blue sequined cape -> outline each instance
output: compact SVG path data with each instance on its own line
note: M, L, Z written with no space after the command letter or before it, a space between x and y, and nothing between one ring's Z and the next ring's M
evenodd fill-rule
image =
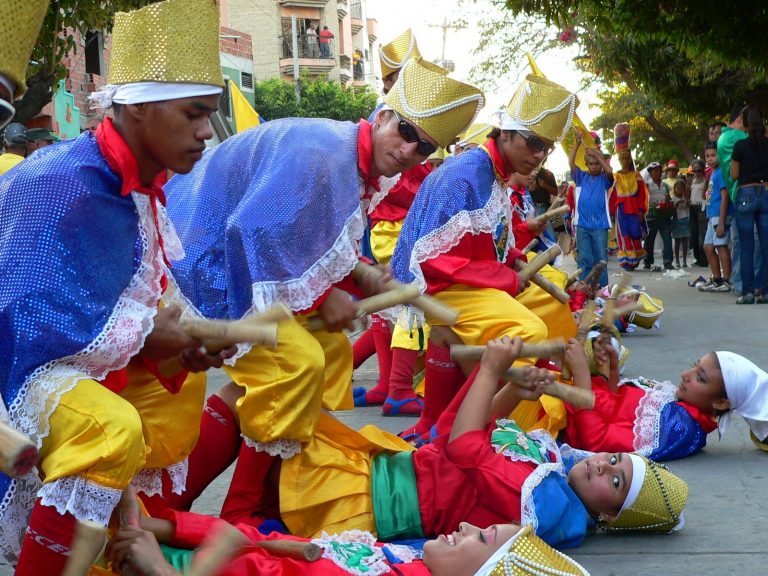
M358 244L365 226L357 165L358 125L321 119L292 119L271 121L230 138L205 155L189 175L175 176L166 186L169 215L178 232L187 256L174 265L174 274L183 293L199 311L207 317L237 319L281 301L296 311L307 309L331 286L350 272L358 258Z

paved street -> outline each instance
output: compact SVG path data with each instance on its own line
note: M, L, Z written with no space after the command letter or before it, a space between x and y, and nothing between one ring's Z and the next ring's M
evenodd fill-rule
M750 441L745 423L737 416L733 426L720 442L714 432L704 452L686 460L672 462L669 467L689 483L690 495L685 514L686 527L676 534L660 536L631 536L599 535L590 537L581 548L569 552L595 576L630 575L643 576L708 574L712 575L735 574L742 576L765 574L768 558L764 531L768 523L768 499L765 488L768 476L768 454L759 452ZM768 366L768 348L764 345L768 332L768 306L736 306L731 295L699 293L685 283L706 270L694 267L687 278L668 278L659 273L637 272L633 274L634 283L642 284L653 294L663 298L666 308L660 332L641 331L627 336L623 342L633 350L624 373L628 376L642 375L677 382L681 371L710 349L725 349L739 352L764 367ZM391 432L397 432L408 425L410 418L383 418L377 408L365 408L338 415L353 428L372 422ZM230 475L230 470L208 489L196 506L197 511L216 514ZM369 360L355 375L356 384L371 385L376 377L374 360ZM223 374L214 374L210 381L213 389L226 380Z

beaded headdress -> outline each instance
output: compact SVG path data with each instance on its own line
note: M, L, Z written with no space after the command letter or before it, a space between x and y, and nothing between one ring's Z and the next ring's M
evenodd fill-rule
M0 73L6 76L16 84L14 98L20 98L26 90L26 73L31 54L39 34L41 26L49 4L49 0L4 0L0 5L0 27L3 40L0 44Z
M443 161L445 158L445 149L442 147L438 147L428 158L428 160L436 160Z
M449 78L446 70L422 59L410 59L402 69L398 79L384 99L384 103L405 119L416 125L429 135L440 147L447 147L456 135L470 125L485 102L482 91L471 85Z
M474 576L589 576L588 572L572 559L551 547L533 533L533 528L529 525L522 528L488 560Z
M490 124L486 123L477 123L472 125L460 136L459 145L463 147L469 144L474 144L481 145L485 143L488 135L494 127Z
M401 69L408 60L412 58L419 58L421 55L418 49L415 38L411 29L407 29L395 39L379 48L379 54L383 78Z
M614 145L616 152L623 150L629 150L629 144L630 140L631 128L629 123L619 123L614 126Z
M632 458L641 460L644 465L645 472L639 491L631 504L625 506L616 519L604 528L608 531L636 531L666 533L682 528L684 522L682 513L688 497L688 486L684 481L670 472L667 467L632 453ZM634 473L638 474L638 466L634 465Z
M112 40L111 60L109 74L109 85L119 85L146 82L201 84L223 87L224 83L219 60L219 25L220 17L218 3L211 0L166 0L134 11L116 14Z
M518 88L511 100L506 110L506 115L500 127L505 130L513 129L530 131L544 138L554 142L561 140L571 127L575 110L579 102L577 96L561 86L542 77L532 75L528 75Z

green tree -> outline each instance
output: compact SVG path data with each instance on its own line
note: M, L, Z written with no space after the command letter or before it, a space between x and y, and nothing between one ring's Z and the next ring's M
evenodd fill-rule
M298 105L295 99L295 88L293 84L278 78L258 83L254 86L255 108L261 116L268 120L286 117L313 117L355 121L367 117L376 106L377 96L368 86L347 88L338 82L324 79L309 79L304 76L301 80L301 101Z
M111 28L115 11L127 11L139 8L159 0L51 0L35 47L27 73L27 81L28 89L23 98L15 103L18 121L24 122L37 115L52 98L54 86L67 75L67 69L61 62L68 53L76 52L77 48L74 38L74 31L79 31L83 36L89 31L103 30L108 32Z

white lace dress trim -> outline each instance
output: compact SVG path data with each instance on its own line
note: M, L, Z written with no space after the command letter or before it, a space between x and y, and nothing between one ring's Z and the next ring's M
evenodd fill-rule
M283 459L289 459L301 452L301 442L297 440L283 439L279 439L268 442L260 442L246 436L242 436L246 445L258 452L265 452L272 456L279 456Z
M402 173L399 173L392 177L380 177L379 182L380 190L375 192L372 196L367 211L368 215L372 214L376 207L380 204L399 181Z
M642 455L647 456L658 448L660 439L661 418L662 408L667 404L676 400L676 393L677 387L669 381L661 382L644 378L633 381L622 380L621 385L639 382L645 390L645 395L641 398L635 411L635 422L633 428L634 437L633 444L634 450Z
M68 476L43 485L39 492L42 505L55 507L58 513L62 515L70 513L79 521L89 521L97 523L103 526L107 526L111 516L120 499L122 491L102 486L79 476Z
M347 572L356 576L378 576L391 572L386 562L386 557L380 548L376 547L376 537L369 532L358 530L351 530L336 534L330 535L324 530L319 538L315 538L311 541L324 549L323 557L332 561L339 567ZM371 548L371 555L360 559L356 554L356 559L360 560L360 566L348 565L343 552L345 547L356 546Z
M82 379L101 379L109 372L123 368L142 347L147 336L153 330L153 321L161 294L160 280L165 267L158 240L149 197L133 191L132 195L138 216L138 231L143 249L140 265L120 297L104 327L94 340L78 353L51 361L39 367L29 376L9 409L11 424L21 432L29 436L39 449L49 432L50 417L58 405L62 396L68 392ZM37 472L33 470L27 476L12 480L0 506L0 555L13 563L17 557L28 519L41 485ZM85 514L91 509L95 518L103 513L111 500L109 489L101 493L91 487L85 491L75 483L66 484L61 478L56 488L46 488L47 503L75 514ZM173 247L175 232L163 223L164 211L158 210L158 221L163 229L174 233L163 241ZM81 492L66 494L68 486Z
M188 474L188 458L180 462L172 465L166 468L145 468L135 475L130 484L138 491L148 496L162 495L163 491L163 471L167 472L171 481L172 492L178 495L182 494L186 488L186 481Z
M457 246L465 235L493 234L500 221L500 215L505 215L511 228L511 212L512 208L506 186L495 180L489 199L482 208L471 211L464 210L457 213L442 226L416 241L410 256L409 269L414 276L414 281L422 293L426 291L427 284L421 269L422 263L435 258ZM389 320L407 326L415 321L417 326L422 326L425 321L422 311L406 305L400 305L389 309L380 314ZM514 236L510 232L507 239L507 245L502 262L506 260L510 245L514 242Z

